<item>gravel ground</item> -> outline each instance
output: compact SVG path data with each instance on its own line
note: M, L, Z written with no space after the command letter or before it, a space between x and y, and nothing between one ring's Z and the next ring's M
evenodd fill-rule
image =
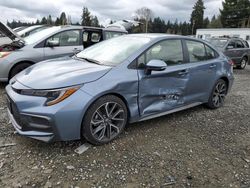
M97 147L92 147L80 155L73 151L81 145L81 141L69 142L61 142L48 144L20 136L15 133L7 117L4 97L4 85L0 85L0 187L125 187L129 188L144 187L235 187L250 188L250 182L250 66L245 70L235 70L235 81L232 91L227 98L225 106L217 110L209 110L202 106L196 107L191 109L144 122L129 125L124 133L116 140L110 144ZM2 147L1 145L15 142L16 146Z

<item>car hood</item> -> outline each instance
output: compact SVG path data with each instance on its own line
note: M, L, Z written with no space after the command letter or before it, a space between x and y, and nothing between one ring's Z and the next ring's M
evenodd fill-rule
M24 41L23 39L10 28L6 25L4 23L0 22L0 32L9 38L13 41L16 39L18 39L22 41Z
M72 86L86 83L94 81L100 78L106 74L111 68L111 67L99 65L87 62L82 60L78 60L70 57L60 58L41 62L30 67L29 67L17 75L14 79L19 82L23 85L30 88L35 89L54 89Z

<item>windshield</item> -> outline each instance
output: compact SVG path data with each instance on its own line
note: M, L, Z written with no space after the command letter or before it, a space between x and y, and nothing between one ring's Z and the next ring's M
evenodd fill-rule
M48 28L41 31L33 34L29 36L24 38L26 44L32 44L44 38L45 37L50 35L56 31L57 31L62 27L50 27L52 28Z
M227 44L228 40L229 39L210 39L210 41L209 41L213 46L217 47L222 48Z
M127 36L123 36L110 39L103 42L101 42L90 47L77 54L76 57L86 59L91 59L101 63L101 64L115 66L113 65L117 65L121 63L130 56L150 41L150 38L144 37L139 37L131 36L125 35Z

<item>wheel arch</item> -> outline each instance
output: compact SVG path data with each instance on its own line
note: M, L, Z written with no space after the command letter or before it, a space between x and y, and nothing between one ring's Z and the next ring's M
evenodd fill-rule
M219 78L223 80L226 82L227 86L227 92L228 94L229 84L229 80L226 76L223 76Z
M15 67L23 63L29 63L31 65L35 64L35 62L28 60L23 60L21 61L20 61L14 64L10 69L8 75L8 80L10 80L11 73Z
M93 103L94 103L99 99L103 97L112 95L117 97L123 101L127 109L128 115L127 113L128 118L128 122L127 120L128 124L131 116L131 112L129 108L128 102L124 96L118 93L114 92L107 92L109 93L105 93L94 98L94 100L90 100L92 101L88 103L88 105L85 110L83 115L82 116L82 120L81 122L83 123L86 113ZM82 123L81 126L80 136L82 139Z

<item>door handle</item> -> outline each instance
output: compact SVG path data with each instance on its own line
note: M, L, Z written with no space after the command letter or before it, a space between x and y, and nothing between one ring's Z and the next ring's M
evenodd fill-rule
M74 48L73 51L75 54L81 52L81 50L77 48Z
M217 65L213 64L208 67L211 69L217 67L215 66Z
M178 75L183 76L187 75L189 72L189 71L185 69L186 70L181 70L178 74Z

